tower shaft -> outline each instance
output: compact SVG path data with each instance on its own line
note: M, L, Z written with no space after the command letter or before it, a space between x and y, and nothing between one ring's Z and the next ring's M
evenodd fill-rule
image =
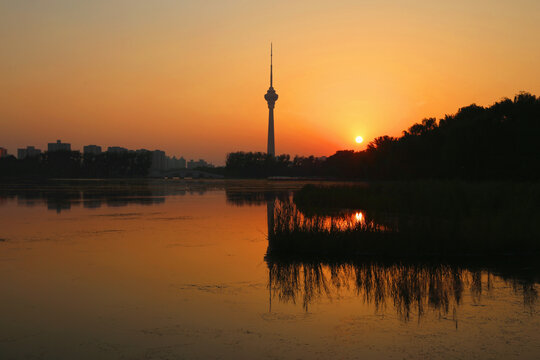
M274 110L272 106L271 108L269 108L268 129L267 151L267 154L274 156L275 156L275 152L274 131Z

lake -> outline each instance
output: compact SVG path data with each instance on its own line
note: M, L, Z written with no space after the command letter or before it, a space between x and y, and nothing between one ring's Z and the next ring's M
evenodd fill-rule
M274 221L275 201L288 202L304 182L163 180L143 181L95 181L52 181L42 184L0 184L0 359L294 359L419 358L538 359L540 355L540 318L536 272L527 263L507 264L461 260L454 262L369 258L353 261L336 258L319 260L272 255L268 243L269 225ZM350 209L349 221L365 222L369 215L364 209Z

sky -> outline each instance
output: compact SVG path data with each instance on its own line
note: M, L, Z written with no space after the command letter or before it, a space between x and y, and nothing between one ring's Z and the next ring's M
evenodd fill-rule
M398 136L411 125L427 117L442 117L472 103L486 106L524 90L540 96L540 4L537 0L443 1L428 0L394 1L331 0L289 1L208 0L204 1L155 0L98 0L86 1L58 0L40 1L0 0L0 145L13 155L17 148L32 145L42 149L58 139L71 143L75 150L89 144L165 150L167 154L193 159L203 158L219 165L224 164L227 153L235 151L266 151L268 111L264 96L269 85L269 42L274 44L274 87L279 95L275 110L276 154L328 156L341 149L361 150L378 135ZM356 135L365 138L364 144L355 144Z

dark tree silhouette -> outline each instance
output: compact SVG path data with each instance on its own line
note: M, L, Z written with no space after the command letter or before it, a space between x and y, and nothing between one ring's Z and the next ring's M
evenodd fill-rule
M378 137L369 143L366 150L359 152L348 150L339 151L325 160L312 157L307 158L295 157L292 162L285 163L286 159L281 158L277 167L277 159L268 158L262 153L233 153L228 155L227 168L232 176L260 177L271 175L316 176L355 179L391 179L395 180L424 179L504 180L540 180L540 143L537 139L540 129L540 98L528 93L519 93L513 100L504 99L486 108L474 104L461 108L455 115L446 115L443 119L427 118L413 125L398 138L387 136Z

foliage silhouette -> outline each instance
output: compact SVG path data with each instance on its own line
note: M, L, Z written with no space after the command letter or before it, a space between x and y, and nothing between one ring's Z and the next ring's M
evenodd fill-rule
M415 179L518 180L540 180L540 146L536 136L540 131L540 98L528 93L520 93L511 100L506 98L486 108L474 104L460 109L453 115L446 115L443 119L427 118L413 125L398 138L387 136L378 137L368 144L366 150L357 152L350 150L339 151L326 159L319 159L312 157L296 157L291 161L287 154L274 158L263 153L248 153L240 152L228 154L226 168L228 176L243 177L290 176L311 176L354 179L392 179L396 180Z

